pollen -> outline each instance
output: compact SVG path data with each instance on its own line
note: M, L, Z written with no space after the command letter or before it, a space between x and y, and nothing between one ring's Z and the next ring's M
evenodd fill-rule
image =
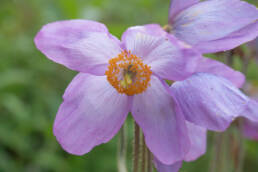
M109 60L109 64L108 68L105 73L109 82L118 92L122 94L126 94L130 96L144 92L150 84L149 82L151 77L152 72L149 66L143 63L142 59L126 51L122 51L118 56L113 58Z

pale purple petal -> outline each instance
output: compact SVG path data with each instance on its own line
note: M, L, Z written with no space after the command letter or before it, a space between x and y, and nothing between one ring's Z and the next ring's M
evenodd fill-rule
M207 143L206 136L207 134L205 129L192 123L188 122L186 122L187 129L191 144L189 152L188 152L184 158L185 161L194 161L206 152L206 141ZM182 161L179 161L173 164L169 165L164 164L160 162L157 158L154 157L154 162L156 169L157 167L158 172L176 172L180 169L182 165Z
M186 130L185 121L181 112L176 103L168 93L163 84L156 76L152 76L150 84L146 91L138 95L135 95L133 100L132 113L133 117L142 129L145 137L146 144L150 150L154 155L160 161L165 164L171 164L178 161L183 159L185 154L189 151L189 139L187 135Z
M243 132L244 136L248 138L248 139L257 140L258 140L258 121L256 121L253 119L254 121L246 119L244 119L243 126ZM252 114L254 118L258 116L258 100L256 99L252 100L251 100L248 107L244 113L245 114Z
M51 23L44 26L40 31L35 38L35 43L38 49L50 59L67 67L73 70L99 75L103 75L107 67L108 61L109 59L117 56L121 51L120 46L117 41L113 36L108 33L108 31L104 25L93 21L85 20L70 20L64 21Z
M175 162L174 164L170 165L166 165L162 163L156 158L154 158L154 164L158 172L178 172L182 165L182 161Z
M190 47L184 45L180 42L176 40L173 36L163 37L154 36L153 34L148 34L147 31L143 31L138 29L130 29L124 34L122 42L124 43L126 50L139 57L142 58L144 63L150 66L152 71L156 74L162 78L166 79L175 80L182 80L191 75L194 71L200 57L200 55Z
M258 22L253 23L245 27L244 28L230 34L229 35L222 38L210 41L208 43L206 42L201 42L195 45L195 48L204 53L209 53L223 51L232 49L244 43L252 40L257 37L258 23Z
M126 31L122 36L123 43L125 40L126 42L126 40L128 36L127 34L130 34L130 32L140 32L146 34L148 34L154 36L163 36L163 37L167 36L167 32L165 32L163 28L158 24L149 24L145 25L129 27Z
M254 114L257 110L257 105L255 108L255 104L250 104L250 99L246 96L230 82L224 78L210 74L204 73L198 73L183 81L176 82L172 85L171 90L177 100L186 119L196 124L211 130L222 131L226 129L229 125L236 117L241 116L257 121L258 117Z
M119 94L117 92L108 82L105 76L97 76L88 74L80 73L73 80L66 90L64 96L63 95L64 100L59 109L54 124L54 134L61 145L66 151L72 154L82 155L88 152L97 145L108 142L118 131L124 122L129 111L130 101L128 100L128 96Z
M201 58L196 69L196 72L210 73L216 75L221 76L227 79L233 83L236 87L241 88L243 85L245 81L245 76L240 72L236 71L228 66L218 61L207 58Z
M170 3L169 16L169 20L170 24L171 22L175 16L183 10L199 2L201 0L171 0Z
M189 152L186 155L184 159L186 161L193 161L200 157L201 156L206 152L206 144L207 140L206 138L207 134L207 130L204 128L196 125L190 122L186 122L187 130L188 128L188 133L190 140L191 144Z
M206 53L214 52L231 49L241 44L256 38L258 34L257 24L258 20L258 11L256 7L245 2L238 0L210 0L201 2L190 7L180 13L174 18L172 25L173 29L172 33L176 35L175 36L199 49L201 52Z
M250 47L248 48L250 48L254 51L257 56L258 54L258 38L256 38L256 39L246 44Z
M245 120L243 124L243 132L244 136L248 138L248 139L257 140L258 140L258 122L253 122L249 120Z
M254 122L258 123L258 101L251 99L248 103L246 107L242 113L241 114L245 117L252 121L253 122Z

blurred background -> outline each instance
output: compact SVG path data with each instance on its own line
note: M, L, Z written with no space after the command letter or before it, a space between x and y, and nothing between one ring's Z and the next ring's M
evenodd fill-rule
M62 100L62 95L65 89L76 73L60 65L56 64L49 60L35 48L33 41L34 37L41 27L47 23L59 20L76 19L78 18L96 20L106 24L112 34L120 37L127 27L137 25L152 23L166 24L169 4L169 0L133 0L127 1L113 0L0 0L0 172L9 172L24 171L28 172L41 171L51 172L58 171L67 172L72 171L81 172L112 172L117 171L117 136L108 143L94 148L89 154L82 156L74 156L67 153L62 150L52 133L52 126L54 121L55 115ZM198 172L206 172L211 166L211 161L213 161L214 154L212 141L214 133L209 133L208 152L195 162L185 163L181 171ZM244 147L246 151L244 169L245 172L253 172L258 170L258 141L253 141L245 139L244 143ZM251 59L247 70L248 92L253 95L258 94L258 73L257 66L255 59ZM130 160L132 151L131 144L133 139L132 130L132 120L130 116L127 121L128 135L128 159ZM245 45L238 49L254 58L253 51L251 46ZM235 69L241 69L241 59L238 52L236 53L233 64ZM250 0L249 2L258 6L258 0ZM224 54L210 55L215 58ZM131 165L129 160L128 164L129 170ZM223 57L219 60L225 60Z

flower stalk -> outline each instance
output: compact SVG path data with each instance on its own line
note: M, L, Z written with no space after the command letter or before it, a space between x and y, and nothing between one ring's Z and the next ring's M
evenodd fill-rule
M148 149L147 154L147 172L152 172L152 168L153 170L152 165L152 154Z
M141 131L141 172L145 172L146 170L146 155L148 150L147 149L145 142L143 133Z
M244 142L243 133L242 135L243 127L243 121L244 120L240 119L238 121L238 146L237 163L236 161L235 166L236 172L241 172L243 171L244 159L245 155Z
M135 121L134 124L134 145L133 150L134 148L133 155L133 172L138 172L139 170L139 164L140 148L140 129L137 123Z
M139 161L141 166L141 171L139 172L152 172L152 161L153 157L152 159L152 154L146 145L144 135L142 131L140 131L141 138L141 142L140 144L141 146L139 155L140 153L141 157L141 160Z
M120 135L118 145L118 159L117 157L118 165L118 171L121 172L127 172L126 163L126 159L127 143L126 127L126 123L121 127L120 131Z
M243 133L242 134L243 128L243 119L239 119L238 122L238 128L239 132L238 137L238 145L239 143L238 155L236 165L236 172L242 172L243 170L244 160L245 154ZM247 73L250 60L250 58L245 55L243 55L242 62L242 67L241 71L246 77ZM244 84L243 91L245 91L245 86Z

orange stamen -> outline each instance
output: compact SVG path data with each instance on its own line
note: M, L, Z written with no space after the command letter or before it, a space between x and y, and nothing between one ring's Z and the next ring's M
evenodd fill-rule
M150 67L142 62L141 58L138 57L126 51L123 51L116 57L109 60L109 65L107 71L104 73L107 75L107 79L112 86L120 93L122 94L126 94L130 96L144 92L150 84L149 83L152 72L150 69Z

